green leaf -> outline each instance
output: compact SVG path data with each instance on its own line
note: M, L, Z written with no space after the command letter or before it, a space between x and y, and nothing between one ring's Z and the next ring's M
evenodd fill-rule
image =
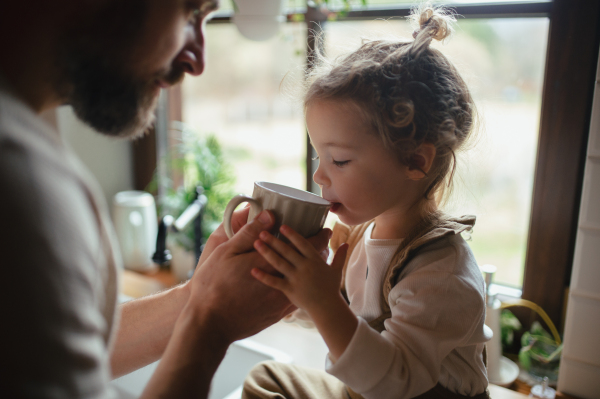
M507 347L512 345L514 338L514 332L519 330L523 327L519 321L510 310L504 309L501 313L500 317L500 321L501 333L502 344Z
M531 359L527 350L524 350L523 347L520 351L518 356L520 365L526 370L529 370L531 367Z
M181 132L181 141L173 149L170 159L166 158L159 161L163 164L168 161L168 166L172 171L176 171L183 176L183 186L173 187L171 181L160 183L168 186L165 197L160 200L158 205L160 214L170 214L176 218L193 202L196 195L196 188L201 185L208 200L203 219L204 235L205 240L222 221L224 210L228 202L235 194L233 189L235 181L233 169L223 155L221 145L214 134L200 134L184 124L177 124ZM174 240L186 250L193 250L193 225L190 225L185 231L174 236ZM156 173L149 187L158 187L158 183Z

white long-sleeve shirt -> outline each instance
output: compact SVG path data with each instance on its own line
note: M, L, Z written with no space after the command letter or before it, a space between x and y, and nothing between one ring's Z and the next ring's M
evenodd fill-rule
M326 370L368 399L411 398L427 391L438 383L457 393L470 396L483 392L488 386L486 370L481 355L484 345L491 337L491 331L485 325L484 281L470 249L460 235L447 236L423 248L407 265L387 298L392 314L391 318L385 321L385 329L381 334L369 327L368 322L381 315L381 289L387 267L401 240L371 240L372 224L352 252L346 275L346 288L351 308L359 318L359 325L344 353L334 364L327 357Z

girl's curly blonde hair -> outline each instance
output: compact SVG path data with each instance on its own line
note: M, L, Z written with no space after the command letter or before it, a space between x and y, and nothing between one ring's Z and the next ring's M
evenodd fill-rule
M476 112L475 106L467 86L455 68L443 54L430 46L433 39L441 41L451 34L454 17L440 8L425 5L412 11L410 18L419 24L413 35L414 41L399 41L377 40L363 42L359 49L347 55L330 61L317 49L307 80L307 87L304 98L305 109L316 101L325 100L335 100L350 101L358 105L386 146L394 151L403 164L417 168L414 162L414 152L422 143L432 143L436 149L436 156L432 166L425 178L429 183L424 193L425 199L434 194L441 196L448 193L456 165L455 153L465 142L473 129Z

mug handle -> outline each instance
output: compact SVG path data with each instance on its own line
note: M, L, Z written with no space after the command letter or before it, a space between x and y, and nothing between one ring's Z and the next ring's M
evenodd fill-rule
M229 239L233 237L234 233L231 224L231 219L233 212L238 205L244 202L248 202L253 209L257 214L262 211L262 207L259 202L255 199L245 195L241 194L232 198L227 205L224 214L224 219L223 223L225 231Z

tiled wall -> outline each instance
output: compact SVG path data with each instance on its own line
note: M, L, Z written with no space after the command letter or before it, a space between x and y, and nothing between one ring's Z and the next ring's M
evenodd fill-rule
M582 198L568 306L565 324L564 346L559 375L558 389L563 392L584 398L595 399L600 398L600 63L595 86L593 109L582 194Z

